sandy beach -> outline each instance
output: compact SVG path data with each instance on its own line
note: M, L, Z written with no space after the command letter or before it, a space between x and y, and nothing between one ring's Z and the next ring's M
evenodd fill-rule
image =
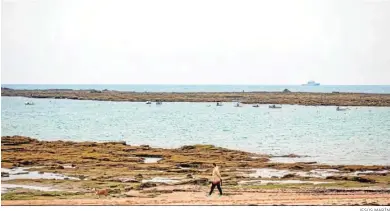
M2 136L2 205L390 205L390 183L389 166L337 165L326 165L313 162L281 163L270 163L270 155L252 153L222 148L211 145L189 145L174 149L155 148L145 145L132 147L124 142L104 142L45 141L19 136ZM205 197L208 191L213 161L221 167L224 196L219 198L216 191L211 197ZM108 190L108 196L96 195L95 190ZM300 155L289 154L284 157L299 157Z
M204 193L179 193L163 194L154 198L139 198L135 197L121 198L109 198L111 197L96 199L72 199L36 200L11 200L2 201L2 205L88 205L250 205L254 206L267 205L390 205L390 193L367 193L362 191L360 192L349 192L340 194L330 192L326 194L288 193L281 192L267 193L238 193L237 195L233 195L220 197L214 196L210 197L206 197Z

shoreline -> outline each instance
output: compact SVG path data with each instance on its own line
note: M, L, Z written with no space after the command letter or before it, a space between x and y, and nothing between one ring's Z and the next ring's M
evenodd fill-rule
M8 96L34 98L67 99L78 100L110 101L127 102L143 102L150 101L177 102L231 102L235 100L239 100L244 104L276 104L297 105L320 106L365 106L390 107L390 94L349 93L319 93L297 92L187 92L178 93L158 92L132 92L128 91L96 90L67 90L59 89L37 90L17 90L6 88L2 88L1 92L2 96Z
M269 162L270 155L252 153L209 145L188 145L172 149L154 148L147 145L133 146L120 141L114 142L103 142L41 141L32 138L19 136L2 136L2 184L22 188L8 189L2 196L2 205L73 205L94 204L107 205L111 204L126 205L189 205L200 204L243 205L254 204L258 205L295 204L316 205L335 204L339 205L372 203L374 205L390 205L390 166L368 165L326 165L309 162L281 163ZM220 166L225 196L218 198L214 196L208 199L205 195L208 191L213 162ZM105 189L109 192L108 196L97 196L93 189ZM27 189L33 187L39 190ZM297 155L286 155L293 157Z

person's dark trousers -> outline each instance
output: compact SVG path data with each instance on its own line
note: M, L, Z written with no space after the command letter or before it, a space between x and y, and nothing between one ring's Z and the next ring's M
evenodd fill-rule
M219 191L220 195L222 195L222 191L220 182L216 183L218 184L214 184L212 183L211 189L209 195L211 195L215 188L217 185L217 187Z

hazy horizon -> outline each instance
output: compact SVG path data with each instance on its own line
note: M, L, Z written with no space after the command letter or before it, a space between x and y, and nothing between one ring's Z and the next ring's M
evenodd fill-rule
M1 61L1 85L24 84L111 84L134 85L300 85L310 80L314 80L322 85L390 85L390 0L294 0L256 1L252 0L236 1L206 0L190 1L168 0L164 1L148 0L143 1L101 0L2 0Z
M12 85L57 85L61 86L66 85L116 85L121 86L119 85L144 86L148 86L148 85L152 86L156 85L157 86L206 86L300 86L306 83L296 84L232 84L182 84L176 83L178 84L167 84L169 83L164 84L160 84L154 83L156 84L138 83L139 84L131 83L126 84L120 83L100 83L96 84L90 83L1 83L3 88L3 86ZM320 84L320 86L390 86L389 84Z

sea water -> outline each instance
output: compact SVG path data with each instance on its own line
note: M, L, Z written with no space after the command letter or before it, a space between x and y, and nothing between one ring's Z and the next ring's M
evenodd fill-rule
M234 107L231 102L218 107L213 103L205 103L165 102L161 105L152 104L148 105L141 102L121 102L87 101L59 99L32 99L20 97L1 97L1 127L2 136L9 135L19 135L33 137L42 140L101 141L113 141L124 140L131 145L148 144L152 146L170 148L193 144L207 144L259 153L278 155L294 154L310 156L304 159L322 163L335 164L366 164L390 165L390 107L352 107L346 111L337 111L335 106L311 106L283 105L283 109L269 109L267 105L260 105L259 109L246 104L241 107ZM36 105L25 105L25 101L33 101Z

